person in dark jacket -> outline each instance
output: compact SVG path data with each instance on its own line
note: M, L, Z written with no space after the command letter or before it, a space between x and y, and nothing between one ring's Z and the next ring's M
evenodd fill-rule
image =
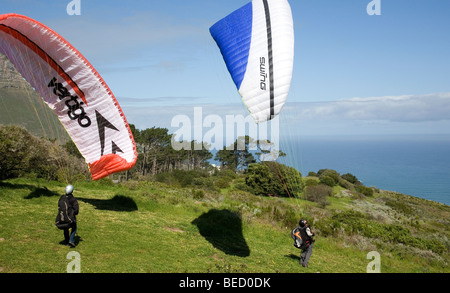
M306 243L308 243L308 245L304 248L302 250L300 257L300 264L304 267L308 267L308 265L309 259L312 254L312 250L314 241L315 241L313 237L315 236L314 232L310 229L308 222L304 219L301 219L299 222L300 230L300 234L302 238L302 239L306 239Z
M79 207L77 199L73 196L73 192L74 188L72 185L67 185L65 189L65 195L68 196L69 206L70 204L69 211L69 217L73 219L74 220L71 229L70 234L69 232L69 228L63 230L64 234L65 240L68 246L72 247L76 246L74 241L75 239L75 235L77 231L77 227L76 216L79 212Z

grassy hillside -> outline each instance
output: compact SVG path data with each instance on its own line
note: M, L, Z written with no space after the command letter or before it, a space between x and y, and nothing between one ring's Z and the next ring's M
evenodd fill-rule
M69 139L67 133L55 114L45 103L35 90L23 79L6 57L0 54L0 124L9 125L19 125L25 128L38 137L47 137L52 139L65 140Z
M57 117L43 101L36 92L32 91L27 94L23 89L13 88L0 88L0 124L9 125L19 125L29 130L30 132L39 137L58 138L66 136L64 128Z
M369 251L377 251L381 257L381 272L449 272L450 206L390 192L357 187L337 175L336 184L326 197L319 197L313 193L295 199L258 196L248 193L243 178L221 178L224 187L233 180L231 187L200 190L199 186L184 188L147 181L130 181L114 185L109 179L98 182L86 181L75 183L75 195L79 200L81 210L78 219L77 247L73 250L62 244L63 233L54 226L58 198L65 188L62 183L23 178L0 181L0 272L66 272L68 251L77 251L81 256L81 272L269 272L295 273L300 272L366 272ZM22 125L34 135L65 140L69 137L57 118L37 94L6 59L0 55L0 124ZM302 217L308 219L317 235L308 269L299 265L299 250L294 247L290 232ZM317 183L319 178L303 178L304 183L311 186ZM204 187L217 180L200 179ZM323 181L332 180L335 174L331 172ZM166 176L167 184L177 175Z
M356 196L342 187L335 187L333 196L328 197L329 205L323 206L308 200L257 196L231 188L214 193L209 192L199 193L191 189L171 187L157 182L128 182L113 185L109 180L76 183L74 195L78 198L80 209L78 220L77 247L72 249L59 243L63 240L62 232L54 226L58 199L65 187L61 183L22 178L0 182L0 272L55 272L64 273L69 262L66 257L69 251L77 251L81 258L81 272L190 272L277 272L286 273L309 272L348 272L365 273L368 263L367 254L372 250L381 254L381 272L450 272L448 248L450 210L449 206L381 190L369 197ZM309 268L299 266L299 251L291 244L290 231L300 217L306 217L315 229L317 236ZM422 245L421 239L428 239L426 247ZM368 232L381 231L382 235ZM397 230L402 227L410 231Z

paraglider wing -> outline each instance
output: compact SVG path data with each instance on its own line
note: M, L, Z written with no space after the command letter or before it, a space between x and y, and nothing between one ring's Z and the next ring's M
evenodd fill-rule
M14 66L39 94L58 117L70 136L89 165L93 180L99 179L116 172L127 170L134 166L137 158L136 146L130 129L125 117L117 101L108 86L93 67L78 51L59 35L49 28L38 22L28 17L16 14L5 14L0 16L0 53L6 55Z
M213 25L210 29L211 34L220 49L225 62L235 84L244 102L256 123L272 119L279 114L286 101L291 83L294 55L294 35L291 9L287 0L253 0L253 1L233 12Z

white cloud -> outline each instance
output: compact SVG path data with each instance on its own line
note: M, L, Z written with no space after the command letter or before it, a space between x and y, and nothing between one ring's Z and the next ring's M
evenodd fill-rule
M364 98L350 98L336 101L316 103L307 102L287 103L280 114L281 136L310 135L385 135L408 134L412 135L421 134L450 134L450 93L437 93L426 95L413 95ZM211 104L209 99L204 97L162 97L144 99L122 98L118 99L127 118L128 122L133 124L140 129L150 128L154 126L167 128L173 131L170 125L173 118L177 115L187 115L193 122L194 116L194 107L202 107L203 118L209 115L218 115L225 121L226 115L238 115L247 116L248 112L243 103ZM166 102L171 99L172 104Z
M403 122L416 122L433 121L450 120L450 93L434 93L436 94L418 95L389 96L366 98L351 98L328 102L312 103L296 103L288 104L285 111L293 115L301 120L340 120L363 121L380 121Z

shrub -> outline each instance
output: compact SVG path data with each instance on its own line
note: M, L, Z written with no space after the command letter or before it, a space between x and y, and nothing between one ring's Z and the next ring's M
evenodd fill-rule
M352 188L354 185L348 181L342 178L339 181L339 185L344 188L346 189L350 189L348 190L352 189Z
M205 195L203 190L200 190L192 189L192 194L193 198L199 200L203 199Z
M262 195L287 196L298 196L302 191L304 186L300 172L294 168L274 162L264 162L262 163L250 164L245 174L245 183L254 190L255 194Z
M245 179L236 179L234 183L234 188L243 191L248 192L254 194L256 194L255 190L251 187L245 183Z
M30 134L26 129L16 126L0 126L0 180L23 176L27 176L33 178L44 178L48 180L72 181L74 177L87 174L87 166L83 159L68 154L64 148L44 138L37 138ZM70 166L70 172L63 168Z
M18 177L28 168L29 155L31 147L34 143L34 139L29 133L29 132L22 128L17 126L0 126L0 180Z
M258 163L260 164L250 164L245 174L245 183L254 190L255 194L260 195L265 195L274 194L274 189L278 189L278 187L275 187L275 183L271 172L269 168L266 164Z
M325 235L331 235L340 230L344 231L350 234L358 234L365 237L379 239L385 242L400 243L414 247L430 250L437 253L443 253L447 250L445 245L440 241L436 239L431 239L420 237L414 237L408 229L402 226L395 224L382 224L371 220L363 213L351 210L334 214L330 219L323 220L319 221L319 225L321 232Z
M208 180L207 175L203 172L196 170L191 170L187 171L183 170L173 170L172 172L160 173L156 175L156 181L164 183L175 186L186 187L196 185L204 185L205 187L212 186L212 182L204 182Z
M221 189L230 187L230 181L229 181L225 179L221 178L217 180L216 180L214 184L216 187Z
M317 174L318 174L319 178L326 177L324 176L330 177L333 181L333 186L339 183L340 176L338 172L334 170L330 169L322 169L320 170L319 170Z
M324 207L330 203L327 200L327 196L331 196L332 194L332 188L328 186L321 184L317 185L315 185L306 187L305 190L304 195L305 199L310 201L317 202L320 206Z
M366 196L373 196L374 192L372 188L361 185L357 185L359 186L356 186L356 191Z
M217 172L215 172L215 175L219 177L223 177L230 181L237 178L239 176L232 170L228 169L224 169Z
M320 179L320 183L327 186L332 187L335 185L335 182L333 178L329 176L321 176Z
M156 181L159 182L174 186L180 186L179 182L178 181L173 175L172 173L161 173L156 175Z
M413 210L410 206L403 202L399 200L390 199L386 199L385 204L390 207L397 211L401 212L406 215L412 215L414 214Z
M316 180L312 179L308 179L304 181L305 188L306 187L311 186L315 186L319 184L320 183Z
M341 175L342 180L343 179L344 179L349 182L353 184L360 185L361 185L361 183L357 178L357 177L352 174L348 173Z

